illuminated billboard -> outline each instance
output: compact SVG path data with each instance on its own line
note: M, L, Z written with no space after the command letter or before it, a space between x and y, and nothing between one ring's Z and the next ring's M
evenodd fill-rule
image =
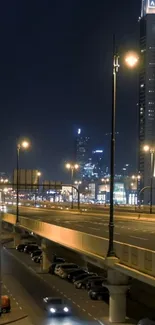
M142 10L141 15L142 17L148 14L155 14L155 0L142 0Z

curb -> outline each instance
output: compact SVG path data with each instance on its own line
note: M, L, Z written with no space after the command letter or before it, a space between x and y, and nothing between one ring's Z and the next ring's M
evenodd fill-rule
M18 318L13 320L1 322L0 320L0 325L4 325L13 323L17 321L19 321L28 317L28 315L24 315L26 316L22 316Z

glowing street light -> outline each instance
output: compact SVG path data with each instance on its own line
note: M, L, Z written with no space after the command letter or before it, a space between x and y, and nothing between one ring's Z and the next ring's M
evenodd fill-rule
M16 193L17 191L16 202L16 223L20 222L19 221L19 162L20 150L25 150L29 148L30 146L30 142L27 140L21 140L23 141L19 141L17 144L16 150L17 154L17 178L16 183L17 189Z
M67 163L66 166L67 169L70 170L71 170L71 177L72 191L72 202L71 207L73 210L73 189L74 175L74 171L78 169L80 167L78 166L80 165L76 164Z
M110 166L110 176L111 174L110 181L110 208L109 229L109 245L107 255L107 257L115 257L114 242L114 189L115 167L115 145L116 141L115 137L116 133L116 112L117 90L117 76L119 69L120 65L119 64L119 55L116 49L115 39L115 35L113 38L113 63L112 84L112 108L111 129L111 147L110 151L111 155ZM137 65L138 61L138 56L133 54L133 52L128 53L125 57L125 63L128 67L133 68Z
M150 145L145 145L143 148L143 149L146 153L150 153L150 159L151 169L150 167L151 171L150 184L150 214L152 214L153 197L153 181L154 173L155 157L155 148L153 147L148 146Z
M130 68L133 68L138 64L139 58L136 53L128 53L125 57L125 61L126 65Z

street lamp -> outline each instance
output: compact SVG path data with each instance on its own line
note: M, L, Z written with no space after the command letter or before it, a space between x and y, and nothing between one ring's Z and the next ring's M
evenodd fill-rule
M152 214L153 198L153 180L154 172L155 156L155 148L150 147L149 145L145 145L143 148L143 149L146 153L149 152L150 154L151 170L150 169L151 174L150 181L150 214Z
M39 170L37 173L37 179L38 191L39 193L39 181L41 174L41 173ZM35 200L34 205L36 208L37 200L37 189L36 187L35 196Z
M80 167L78 166L80 165L76 164L67 163L66 166L67 169L70 170L71 170L71 178L72 192L72 202L71 207L73 210L73 187L74 175L74 171L78 169Z
M16 223L20 222L19 221L19 160L20 150L24 150L28 149L30 145L29 141L25 140L22 141L17 143L16 151L17 153L17 173L16 177L17 175L16 182L17 184L16 185L17 189L16 194L17 195L16 200Z
M138 184L141 179L141 175L132 175L131 178L132 180L137 182L136 186L137 190L137 205L139 202L139 189L138 191L139 187ZM136 202L135 203L136 205Z
M117 76L119 69L120 65L119 64L119 56L117 50L116 52L115 35L113 38L113 55L112 86L112 109L111 130L111 149L110 170L110 208L109 229L109 246L108 250L107 257L115 257L114 244L114 187L115 167L115 137L116 129L115 125L116 123L116 106L117 84ZM133 68L137 65L138 61L138 56L131 52L127 54L125 58L125 62L128 67Z

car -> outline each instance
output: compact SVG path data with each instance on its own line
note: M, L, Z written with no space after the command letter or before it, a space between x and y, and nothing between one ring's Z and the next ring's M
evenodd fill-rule
M109 297L109 292L107 288L101 285L102 286L97 286L91 289L88 294L91 299L94 300L107 300Z
M82 289L86 288L86 285L89 280L93 278L94 278L94 279L98 277L98 276L94 274L95 275L90 275L87 277L78 281L75 281L74 284L76 289Z
M53 274L54 274L55 268L58 264L63 263L61 264L65 263L65 260L60 258L58 262L58 258L56 262L54 262L50 265L48 273Z
M86 289L89 290L94 287L101 286L102 286L102 284L106 279L102 277L100 277L93 279L93 278L88 281L86 285Z
M137 325L155 325L155 317L150 317L152 318L144 318L140 320L139 321Z
M61 277L61 274L65 271L63 270L67 269L65 270L70 269L73 268L71 269L78 268L78 267L76 264L72 263L60 263L62 264L57 264L55 268L54 273L55 274Z
M31 259L36 263L41 263L42 259L42 255L38 256L35 256Z
M16 246L16 250L18 250L20 252L24 252L25 245L26 246L30 244L36 244L36 242L31 242L33 243L30 242L26 242L28 243L23 243Z
M30 254L40 248L38 246L37 244L29 244L25 246L24 251L25 253Z
M31 253L31 258L35 257L36 256L40 256L42 254L42 250L40 249L36 250L35 251Z
M43 298L44 309L48 312L48 314L52 316L59 315L70 315L71 313L71 308L65 300L61 298L49 297L45 297L47 298Z
M94 273L90 272L91 273L87 272L85 273L84 273L80 275L74 276L72 281L73 283L77 281L81 280L88 277L89 276L94 275Z
M86 270L82 269L78 268L80 269L75 269L71 271L68 275L67 279L69 280L67 281L73 282L74 278L79 275L86 274L88 274Z
M73 268L63 269L60 275L59 276L63 279L68 279L68 275L72 273L73 269L76 270L78 270L78 266L77 268L75 268L71 267Z

